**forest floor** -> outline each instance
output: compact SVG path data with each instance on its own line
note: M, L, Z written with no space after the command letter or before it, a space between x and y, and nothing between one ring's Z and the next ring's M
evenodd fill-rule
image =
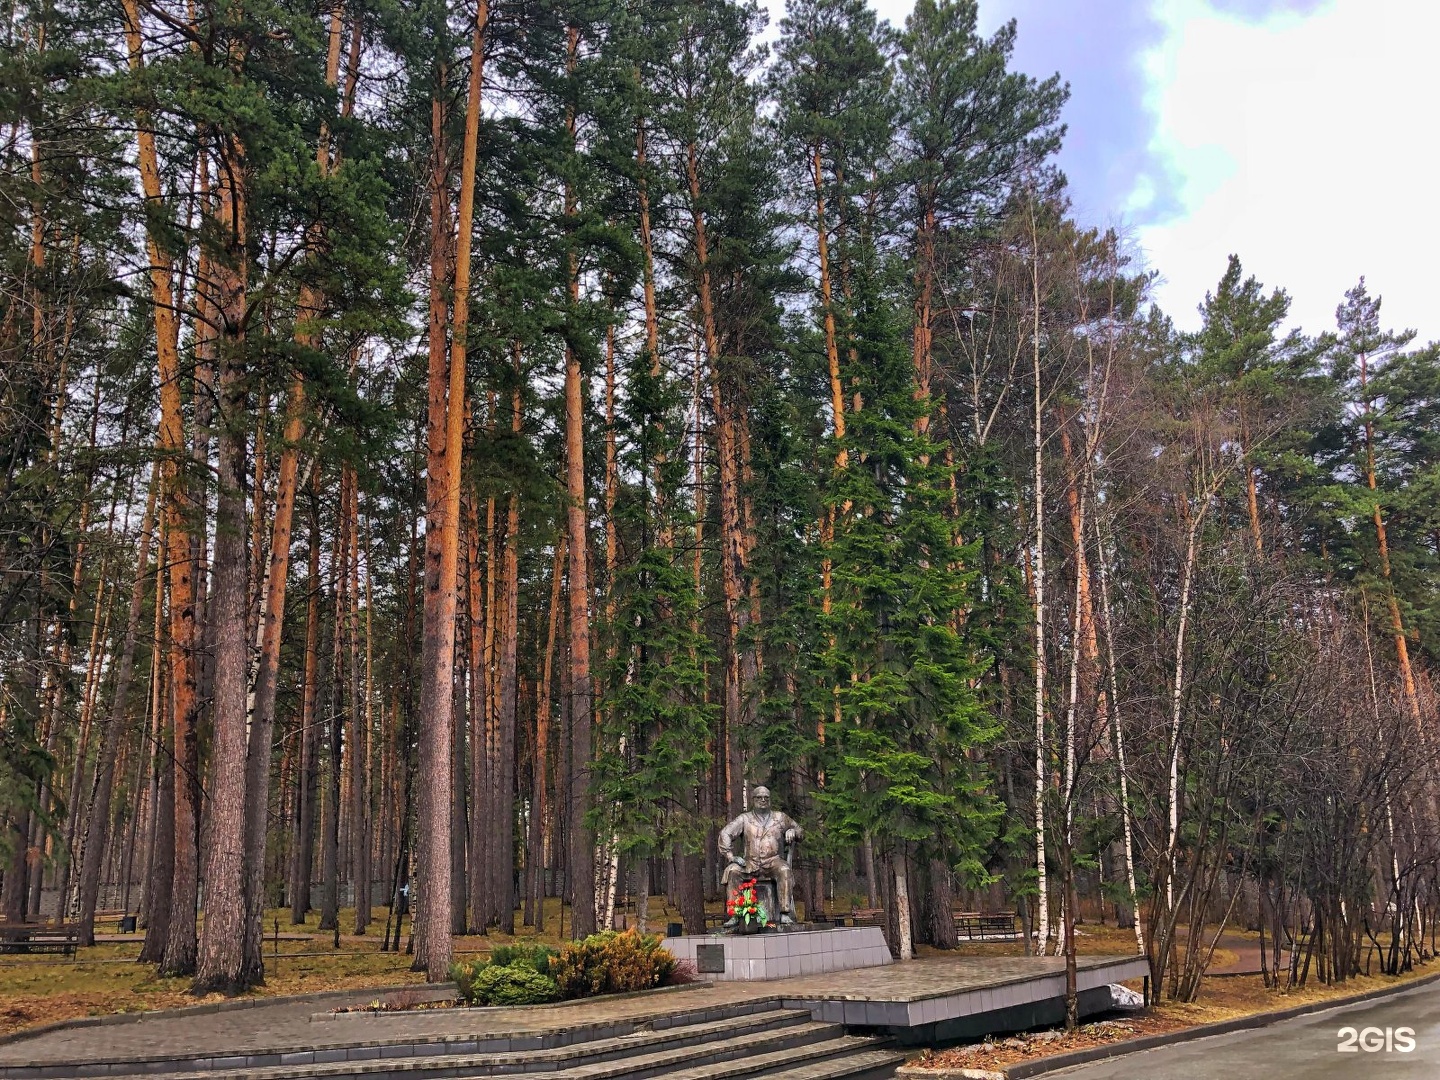
M116 941L116 919L97 920L97 936L107 939L78 952L74 961L52 955L8 955L0 958L0 1035L65 1019L172 1008L225 1000L219 995L198 998L189 992L190 979L160 977L153 965L137 963L144 931ZM341 933L337 949L332 932L318 930L319 914L313 911L303 925L291 925L288 908L266 911L265 982L252 996L263 997L424 983L424 973L409 971L413 957L402 950L411 930L408 916L404 922L401 953L380 951L386 909L378 908L379 917L364 935ZM453 945L457 960L487 953L495 945L521 940L560 944L558 901L547 901L547 933L536 936L528 927L514 937L494 931L485 936L455 936ZM343 909L338 922L342 930L354 929L354 909ZM278 919L280 940L273 937ZM653 922L658 904L651 907Z

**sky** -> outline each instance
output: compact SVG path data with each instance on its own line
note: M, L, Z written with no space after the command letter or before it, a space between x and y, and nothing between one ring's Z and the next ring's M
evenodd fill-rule
M1382 323L1417 330L1421 341L1440 339L1440 218L1432 189L1436 151L1429 147L1437 95L1432 47L1440 37L1440 4L1430 0L980 0L981 30L988 34L1010 17L1019 22L1014 67L1041 78L1058 71L1072 90L1064 116L1069 131L1059 161L1069 180L1076 216L1085 223L1121 227L1161 277L1155 300L1184 330L1198 325L1197 306L1219 279L1232 252L1268 287L1283 286L1292 297L1291 322L1311 333L1333 328L1335 306L1362 274L1372 294L1383 296ZM870 0L883 17L900 26L914 0ZM768 0L776 22L785 0Z

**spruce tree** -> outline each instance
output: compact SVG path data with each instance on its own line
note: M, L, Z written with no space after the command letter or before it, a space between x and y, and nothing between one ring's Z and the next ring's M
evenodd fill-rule
M831 550L835 597L826 629L835 643L825 654L839 682L840 720L827 726L827 740L834 748L826 791L827 826L854 842L869 834L882 844L893 868L899 953L908 957L913 945L906 902L911 854L937 858L975 881L985 878L981 857L995 831L999 808L972 753L995 737L996 727L971 687L984 669L955 619L969 609L977 543L962 543L961 523L950 513L950 474L939 444L916 425L929 403L916 395L912 360L905 347L903 322L867 273L860 274L856 291L857 382L865 402L846 431L850 465L837 476L833 500L851 510L838 518Z

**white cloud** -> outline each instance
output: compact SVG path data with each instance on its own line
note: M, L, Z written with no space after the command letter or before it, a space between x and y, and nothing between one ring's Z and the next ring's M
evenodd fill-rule
M1195 306L1218 280L1230 251L1267 285L1284 287L1293 295L1292 321L1313 332L1329 328L1342 293L1363 273L1373 293L1385 296L1385 322L1419 329L1422 339L1440 337L1440 215L1436 214L1431 166L1435 97L1433 43L1440 38L1440 5L1410 0L1337 0L1308 15L1283 14L1247 21L1221 13L1205 0L1158 0L1155 11L1167 30L1163 43L1144 58L1156 128L1150 149L1178 178L1179 215L1138 229L1138 240L1165 278L1157 299L1182 327L1196 324ZM1138 182L1127 211L1142 211L1146 191Z
M1057 69L1093 100L1072 120L1061 162L1081 189L1115 205L1080 204L1078 210L1098 223L1136 221L1134 235L1164 279L1156 298L1182 328L1197 325L1196 307L1218 280L1232 251L1267 285L1285 287L1293 297L1292 322L1314 333L1330 328L1342 293L1364 274L1372 293L1384 296L1383 320L1392 327L1415 327L1423 340L1440 338L1440 222L1431 178L1437 93L1433 49L1440 36L1440 2L1433 0L1100 0L980 0L983 33L1017 15L1025 69L1042 76ZM1144 67L1147 109L1139 116L1132 100L1106 102L1103 95L1131 91L1123 81L1099 79L1076 50L1084 45L1051 5L1080 4L1134 50L1135 4L1163 30L1159 45L1135 58ZM1133 167L1128 197L1114 201L1115 184L1098 182L1094 156L1074 153L1085 144L1132 145L1102 125L1147 127L1150 141L1145 154L1120 159ZM902 25L914 0L869 0L882 16ZM777 25L785 0L765 0Z

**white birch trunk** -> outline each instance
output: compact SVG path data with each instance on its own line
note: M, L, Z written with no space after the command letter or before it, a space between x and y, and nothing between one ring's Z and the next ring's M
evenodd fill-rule
M1079 661L1083 635L1081 627L1082 589L1086 564L1082 551L1077 551L1076 564L1076 581L1072 613L1072 634L1065 734L1064 815L1065 841L1067 845L1071 842L1074 817L1072 801L1076 780L1076 726ZM1085 521L1085 506L1082 498L1078 512L1079 534L1083 541Z
M1169 737L1168 828L1166 896L1168 908L1173 909L1174 892L1173 888L1178 847L1178 772L1179 744L1184 683L1184 647L1189 611L1198 533L1208 501L1208 495L1206 502L1197 514L1188 532L1187 543L1181 590L1179 618L1176 638L1172 695L1172 710Z
M1073 863L1074 792L1076 781L1076 723L1079 659L1082 636L1080 629L1084 559L1077 550L1076 567L1076 584L1072 610L1072 625L1068 693L1066 714L1062 817L1063 823L1063 865L1070 867ZM1074 870L1068 870L1062 876L1060 928L1055 945L1055 955L1060 955L1072 938L1075 913L1070 910L1070 887L1068 876ZM1080 534L1083 540L1084 530L1084 505L1082 500L1079 510Z
M1035 817L1038 905L1037 946L1043 956L1049 936L1049 912L1046 862L1044 809L1046 778L1045 680L1046 676L1045 631L1044 496L1041 360L1040 353L1040 301L1038 267L1038 237L1031 205L1033 326L1032 344L1034 407L1035 637L1035 679L1034 700L1036 733L1035 748Z
M1138 893L1134 860L1131 813L1129 803L1129 779L1119 702L1117 671L1108 587L1108 562L1098 518L1096 522L1097 565L1101 594L1101 608L1106 644L1106 659L1110 698L1110 713L1119 779L1124 857L1127 887L1133 915L1133 922L1138 953L1142 955L1146 952L1144 932L1138 904Z
M619 872L620 853L618 832L612 831L608 843L602 851L597 852L596 883L596 907L600 915L601 928L605 930L613 929ZM623 758L626 751L626 737L621 735L618 744L619 755ZM615 809L617 817L621 810L617 802Z
M903 961L913 959L914 954L913 937L910 914L906 861L903 855L896 856L894 870L897 919L899 930L899 959Z

